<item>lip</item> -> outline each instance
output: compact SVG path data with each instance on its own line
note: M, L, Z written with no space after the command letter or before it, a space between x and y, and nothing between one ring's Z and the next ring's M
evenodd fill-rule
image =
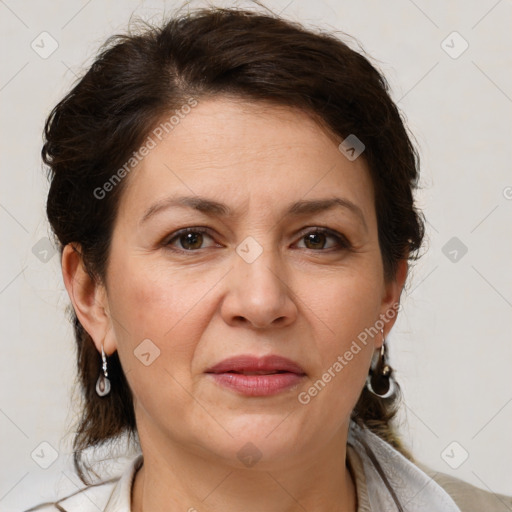
M212 373L216 374L230 372L248 373L253 372L275 372L279 371L293 373L299 375L305 375L306 373L302 367L293 361L284 357L276 355L269 355L261 357L250 355L240 355L228 358L207 369L205 373Z
M260 357L249 355L241 355L226 359L209 368L205 373L210 374L217 384L247 396L264 396L275 395L298 385L306 375L302 367L289 359L275 355ZM265 374L257 372L275 372Z

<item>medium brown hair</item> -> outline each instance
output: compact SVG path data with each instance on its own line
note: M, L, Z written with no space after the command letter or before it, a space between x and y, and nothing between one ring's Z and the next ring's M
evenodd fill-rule
M93 192L110 179L126 162L164 115L171 114L191 97L198 99L228 94L251 102L265 101L306 111L342 140L353 133L365 146L363 156L370 171L374 188L379 242L386 279L394 279L399 261L416 258L423 238L424 224L413 203L413 190L417 186L419 160L399 111L390 97L386 79L366 57L333 34L304 27L274 14L213 7L176 15L161 26L145 28L137 33L112 36L104 45L92 65L74 87L55 107L46 121L42 157L49 170L50 187L47 202L47 215L61 253L65 245L72 243L80 253L88 273L94 280L105 283L113 227L125 179L99 201ZM101 369L101 359L90 336L85 330L71 306L69 310L75 331L78 374L83 401L81 416L74 442L74 461L79 477L86 483L84 470L92 470L82 459L86 449L117 440L123 433L137 438L132 395L117 354L108 357L108 371L112 386L110 394L102 398L95 393L95 384ZM352 416L408 456L392 429L391 421L396 412L399 396L381 400L364 388Z

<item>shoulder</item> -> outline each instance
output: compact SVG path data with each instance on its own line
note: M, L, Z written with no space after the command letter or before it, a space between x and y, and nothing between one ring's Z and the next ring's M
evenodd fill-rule
M53 502L42 503L27 510L24 512L53 512L58 511L63 512L97 512L105 508L119 479L114 477L114 479L88 486L74 493L59 499Z
M479 488L471 484L460 479L444 473L436 471L422 464L415 464L426 474L430 477L450 495L462 512L480 512L484 511L503 512L510 512L512 509L512 497L500 494L493 493Z
M141 466L143 462L142 454L138 454L125 468L121 475L99 483L88 486L72 494L53 502L40 504L25 511L26 512L53 512L57 511L64 512L130 512L131 508L131 488L135 473Z
M512 512L512 497L494 493L488 490L481 489L460 479L432 469L418 461L411 461L384 440L366 428L362 428L355 424L349 434L349 442L352 443L362 461L368 496L370 504L379 503L377 510L392 510L399 501L408 504L407 509L411 510L426 511L439 510L455 512ZM364 510L374 510L368 507Z

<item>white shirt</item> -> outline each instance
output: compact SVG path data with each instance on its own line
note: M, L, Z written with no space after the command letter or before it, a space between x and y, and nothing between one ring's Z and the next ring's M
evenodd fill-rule
M358 500L358 512L393 512L399 510L392 496L394 492L404 511L409 512L464 512L470 508L462 510L455 503L447 492L429 476L387 443L367 429L362 429L351 421L347 446L347 457L349 468L355 480ZM53 504L36 509L48 512L64 509L69 512L131 512L131 490L135 474L142 464L143 456L139 455L128 465L120 477L86 488L58 501L60 509ZM389 483L391 492L379 474L379 470L372 460L373 456ZM463 483L465 487L476 489L468 484ZM502 510L493 506L492 510Z

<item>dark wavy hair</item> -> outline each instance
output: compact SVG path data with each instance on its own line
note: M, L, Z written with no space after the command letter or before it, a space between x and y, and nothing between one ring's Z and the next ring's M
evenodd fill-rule
M124 179L99 201L93 192L106 183L140 146L164 115L170 115L192 97L198 99L226 95L253 102L268 102L305 111L342 140L352 133L365 144L364 157L369 168L374 188L379 242L386 279L394 279L399 261L417 259L424 233L423 215L414 208L413 193L418 181L419 158L398 108L391 99L386 79L363 54L364 50L355 51L333 33L308 28L272 13L210 7L175 15L160 26L145 25L134 33L111 36L100 50L94 62L72 89L55 107L46 120L42 158L48 169L50 185L47 201L47 215L61 254L65 245L72 244L80 253L89 276L104 284L114 222L124 185ZM71 305L69 309L76 340L78 377L82 400L81 414L73 446L75 467L84 484L91 467L84 459L85 450L115 441L125 434L137 441L133 397L116 352L108 358L108 370L112 385L110 394L102 398L95 393L95 384L101 369L101 359L90 336L80 323ZM399 404L399 393L388 399L379 398L364 388L352 415L356 421L370 429L410 458L393 429L392 420Z

